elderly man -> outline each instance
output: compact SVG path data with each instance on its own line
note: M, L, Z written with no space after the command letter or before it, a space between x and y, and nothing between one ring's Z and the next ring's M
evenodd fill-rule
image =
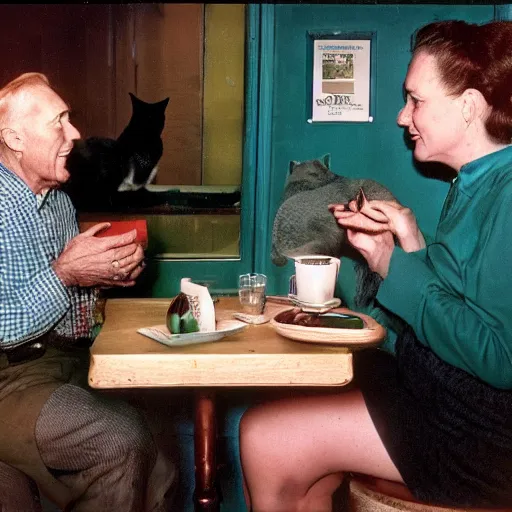
M144 418L137 410L122 402L109 399L87 388L88 349L101 324L101 314L97 309L98 287L133 285L143 266L143 249L135 243L136 231L103 239L94 236L109 224L99 224L79 235L75 211L67 195L58 189L67 180L66 159L79 132L70 122L68 106L51 87L46 77L37 73L26 73L0 89L0 475L18 483L12 497L0 493L3 510L28 510L29 499L21 490L31 493L30 480L22 487L23 474L28 475L46 496L66 511L164 511L174 478L174 468L157 450Z

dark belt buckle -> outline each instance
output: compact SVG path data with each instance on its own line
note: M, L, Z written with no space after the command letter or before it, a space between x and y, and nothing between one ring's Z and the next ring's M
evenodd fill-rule
M28 343L17 347L5 349L4 353L7 359L9 366L12 366L20 364L40 358L46 351L46 347L44 343L38 342L34 342L32 343Z

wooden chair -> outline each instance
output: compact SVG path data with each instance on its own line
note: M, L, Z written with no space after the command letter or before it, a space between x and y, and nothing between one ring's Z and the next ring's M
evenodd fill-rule
M349 485L349 495L348 499L350 512L391 512L395 511L412 512L512 512L512 508L498 509L467 508L458 508L430 505L416 500L407 488L407 487L399 483L393 482L364 475L351 475Z

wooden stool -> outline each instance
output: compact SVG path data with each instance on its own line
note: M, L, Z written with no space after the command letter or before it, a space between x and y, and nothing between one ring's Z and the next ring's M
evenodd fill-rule
M394 511L417 512L512 512L512 508L500 509L464 508L456 508L430 505L417 501L406 487L402 484L372 477L360 475L351 475L349 485L349 508L350 512L390 512Z

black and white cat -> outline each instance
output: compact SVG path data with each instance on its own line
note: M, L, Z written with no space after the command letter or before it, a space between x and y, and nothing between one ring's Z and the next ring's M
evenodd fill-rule
M279 266L284 266L290 257L308 254L322 254L336 257L347 256L356 261L356 292L355 303L359 306L367 306L374 297L381 281L378 275L370 271L365 261L353 248L347 239L345 230L340 227L328 209L328 204L345 204L355 199L361 187L367 199L395 200L393 194L381 184L371 179L352 179L337 175L330 171L330 155L326 155L320 159L307 160L302 162L291 161L282 201L274 220L272 236L272 247L271 258L273 263Z
M154 180L157 172L157 165L163 153L163 145L161 137L165 122L165 110L170 98L154 103L147 103L129 92L132 104L132 115L128 124L117 139L98 137L91 137L75 141L74 146L68 157L66 166L70 174L70 179L61 187L71 198L78 211L108 211L116 207L116 199L119 193L139 190Z

